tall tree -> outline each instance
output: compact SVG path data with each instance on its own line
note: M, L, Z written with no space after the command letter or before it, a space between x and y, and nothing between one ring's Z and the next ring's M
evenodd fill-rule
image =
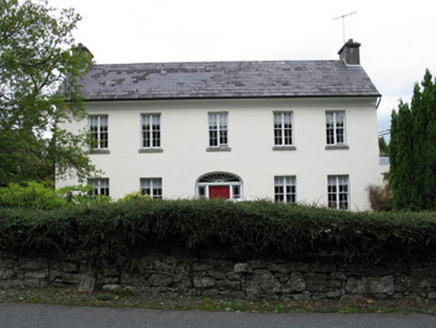
M74 47L72 33L80 19L73 9L66 9L59 11L49 6L48 1L38 0L0 0L0 185L27 180L37 180L54 179L55 167L59 175L74 172L79 178L83 178L94 169L83 149L87 138L85 134L76 136L60 128L63 121L86 117L83 102L76 80L85 73L92 63L92 55L81 48Z
M389 153L391 164L389 181L392 188L394 209L406 209L419 210L436 208L436 127L436 103L435 98L436 90L431 73L427 69L421 87L416 83L410 107L407 103L400 102L398 112L393 111L391 126L391 140L389 146Z

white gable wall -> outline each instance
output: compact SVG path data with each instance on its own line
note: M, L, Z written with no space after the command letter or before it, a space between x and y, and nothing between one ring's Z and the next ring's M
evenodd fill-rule
M110 178L110 193L113 198L119 198L128 193L138 190L140 178L163 178L163 197L167 199L192 198L196 196L196 180L204 174L217 171L235 174L243 180L243 199L274 199L274 176L293 175L297 176L297 202L322 205L327 205L327 175L349 174L350 182L351 208L355 210L369 210L367 186L380 183L376 110L375 106L376 98L306 98L301 99L239 99L205 100L131 101L86 102L89 114L107 114L109 119L109 154L90 154L93 163L105 173L101 176ZM349 149L326 150L325 110L346 110L346 136ZM228 112L228 133L230 152L208 152L208 112ZM141 142L141 117L142 113L161 113L161 153L139 153ZM293 111L294 144L297 150L274 151L273 111ZM86 121L69 124L69 129L74 130L88 126ZM72 180L59 180L58 187L78 183Z

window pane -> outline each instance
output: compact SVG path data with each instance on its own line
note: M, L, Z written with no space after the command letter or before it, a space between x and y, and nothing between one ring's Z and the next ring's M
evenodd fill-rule
M162 198L162 179L160 178L142 178L140 179L140 183L141 193L144 195L148 195L153 199L158 199Z
M209 146L214 147L218 147L221 145L228 145L228 132L227 117L227 113L208 113L209 127Z
M235 199L239 199L240 197L240 186L236 185L234 185L233 188L233 198Z
M285 126L284 135L284 140L283 144L286 145L291 145L292 143L292 130L290 128L286 128Z
M153 130L153 147L160 147L160 131L157 129L156 128L154 132Z
M91 128L96 127L98 124L98 117L96 116L90 116L89 119L89 124Z
M152 179L153 187L156 188L160 188L162 187L162 183L161 179Z
M328 205L330 208L341 209L348 209L349 205L349 193L348 195L349 187L349 177L345 175L340 175L336 176L328 176Z
M107 130L108 124L108 120L107 116L100 116L100 125L102 128L106 128Z
M92 140L90 147L93 149L104 149L108 148L108 117L105 115L93 115L89 117L89 128Z
M160 120L160 114L142 114L142 148L160 147L161 143Z
M283 115L283 120L285 124L285 125L289 125L291 123L292 117L292 113L290 112L284 112Z
M219 126L220 130L227 130L227 120L221 120Z
M282 116L281 113L274 113L274 125L278 127L281 127L282 120Z
M214 127L216 127L217 126L218 114L210 113L209 114L209 126Z
M344 113L339 112L337 113L336 114L336 139L337 143L344 143Z
M209 135L210 146L218 146L218 135L217 131L211 131L210 130Z
M95 179L88 179L88 183L89 185L94 187L93 193L95 194L93 195L102 195L109 196L109 179L107 178L100 178L102 179L97 178Z
M146 148L150 147L150 133L148 131L144 131L146 132L143 132L143 147Z
M108 148L108 133L106 132L104 132L100 134L100 139L101 137L100 144L100 148Z
M281 186L283 185L283 181L282 177L275 177L275 185L277 186Z
M275 130L274 133L274 144L277 145L281 145L281 130Z
M336 135L337 143L344 143L344 130L342 129L337 129L336 131Z
M333 144L335 143L334 138L334 128L332 124L327 124L326 129L327 140L327 144Z
M292 112L275 112L274 115L274 145L292 145Z
M335 112L326 112L326 141L328 145L342 144L345 143L345 112L341 111Z
M221 130L220 133L220 145L227 144L227 131L225 130Z
M274 178L274 182L275 186L274 188L275 196L275 201L279 202L296 203L296 176L279 176Z
M143 195L149 195L149 197L151 193L151 189L149 188L145 188L141 189L143 190Z

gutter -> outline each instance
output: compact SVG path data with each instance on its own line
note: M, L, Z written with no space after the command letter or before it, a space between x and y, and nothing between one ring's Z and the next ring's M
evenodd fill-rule
M380 94L378 97L378 100L376 104L376 111L378 109L381 102L382 97Z
M332 98L365 98L376 97L378 98L376 106L377 109L381 101L381 94L375 94L373 95L326 95L298 95L288 96L284 95L266 96L228 96L230 97L222 96L216 97L212 96L198 97L180 97L182 96L176 97L146 98L142 97L134 98L121 97L101 98L96 98L84 99L85 102L116 101L157 101L166 100L164 101L173 100L203 100L244 99L309 99Z

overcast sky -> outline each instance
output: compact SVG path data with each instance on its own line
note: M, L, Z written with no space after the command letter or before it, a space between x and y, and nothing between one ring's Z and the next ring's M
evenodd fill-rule
M436 0L327 0L158 0L49 0L49 4L58 8L74 8L83 18L74 34L77 43L82 43L90 49L97 64L197 61L282 60L329 60L338 58L337 53L344 43L342 19L333 19L351 13L357 12L345 18L345 39L353 39L361 44L361 64L383 97L378 111L379 131L389 128L391 110L397 108L399 99L410 102L414 84L421 81L427 68L436 76L436 48L435 35Z

